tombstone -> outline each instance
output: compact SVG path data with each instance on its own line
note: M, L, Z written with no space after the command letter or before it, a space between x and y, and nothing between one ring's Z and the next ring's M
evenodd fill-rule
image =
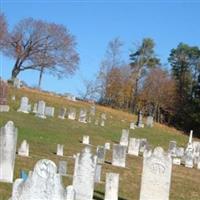
M44 160L39 160L36 164L33 171L29 172L28 178L27 178L25 182L23 179L18 179L14 181L13 187L12 196L10 200L66 200L67 198L67 192L65 188L63 187L61 175L57 174L57 168L54 162L51 161L46 159L42 159Z
M170 141L169 144L168 152L172 155L171 156L175 157L176 155L176 148L177 144L176 141Z
M176 165L181 165L181 159L177 157L174 157L173 160L173 164Z
M105 121L107 118L106 119L106 114L104 113L101 114L101 119Z
M142 121L142 111L139 111L138 113L138 117L136 125L138 126L136 127L143 128L144 126L144 125Z
M10 109L8 105L7 104L8 91L8 87L7 83L2 80L0 80L0 112L9 112L9 108Z
M132 122L130 124L130 129L134 130L135 128L135 124L136 123Z
M68 112L68 119L73 120L77 119L76 118L76 109L74 108L70 108Z
M89 136L83 136L83 138L82 143L88 145L89 145Z
M91 123L92 121L92 119L90 115L88 118L88 123Z
M146 138L141 138L140 141L140 150L139 150L142 154L144 151L148 146L148 143Z
M129 141L128 154L138 156L139 155L140 143L140 139L132 138L131 137Z
M112 163L113 166L124 167L125 167L126 163L126 153L127 147L125 146L123 146L119 144L114 144L113 147Z
M66 108L61 108L59 114L58 118L63 119L65 119L66 112Z
M28 157L29 155L29 145L26 140L23 140L23 141L20 146L18 150L18 155Z
M197 169L199 169L200 171L200 156L197 163Z
M113 173L106 173L106 179L105 192L105 196L104 200L118 200L118 196L119 180L119 174Z
M13 86L18 89L21 87L21 81L19 79L15 78L13 80Z
M63 153L64 145L57 144L57 155L59 156L63 156Z
M180 157L180 158L184 156L184 148L182 147L176 147L176 153L175 151L176 157Z
M99 123L97 118L95 121L95 125L98 126L98 122Z
M75 193L74 189L72 185L70 185L66 187L67 193L67 199L65 200L75 200Z
M101 181L101 175L102 165L97 164L96 166L95 175L94 182L96 183L100 183Z
M105 143L104 147L106 151L107 150L110 150L110 143Z
M29 113L29 111L27 110L29 110L28 106L29 108L29 103L28 105L29 99L27 97L23 97L21 98L20 107L17 111L18 112Z
M87 111L83 109L81 109L80 112L79 118L79 122L83 123L87 123Z
M58 168L58 173L63 176L66 176L67 174L67 162L65 161L59 161Z
M153 116L148 116L146 122L146 126L151 128L152 126L153 128Z
M172 165L172 160L170 155L165 153L163 149L161 147L157 147L151 155L147 157L144 157L143 164L142 178L141 185L140 196L140 200L169 200L170 188L171 181Z
M105 157L106 151L104 146L97 146L97 152L96 150L97 158L97 162L101 164L103 164L105 160Z
M185 163L185 167L189 168L193 168L194 164L193 160L193 156L192 152L188 151L188 153L187 151L184 157Z
M128 146L129 134L129 130L127 129L122 129L122 133L120 141L120 145L127 146Z
M37 109L36 116L43 119L46 119L45 113L45 109L46 103L43 101L39 101L38 104Z
M15 128L14 124L12 121L8 121L4 127L1 127L0 132L0 182L9 182L9 183L13 182L13 176L15 160L16 153L17 135L17 128Z
M96 107L95 104L92 104L90 108L90 114L91 116L95 116L96 111Z
M105 121L103 120L101 120L101 124L100 124L103 128L105 125Z
M91 200L93 199L94 185L95 172L97 163L97 156L93 155L90 148L88 147L87 147L79 154L77 154L75 162L75 167L73 179L73 187L75 191L75 196L76 194L75 200Z
M45 108L45 116L52 117L54 117L54 113L55 109L56 108L47 106Z
M32 112L35 113L37 113L37 103L34 103L33 110Z

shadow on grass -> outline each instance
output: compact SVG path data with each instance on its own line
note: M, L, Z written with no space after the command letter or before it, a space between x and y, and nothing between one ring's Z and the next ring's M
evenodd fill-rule
M95 190L94 193L93 199L98 200L104 200L104 195L106 195L102 192ZM118 197L118 200L127 200L127 199L120 197Z

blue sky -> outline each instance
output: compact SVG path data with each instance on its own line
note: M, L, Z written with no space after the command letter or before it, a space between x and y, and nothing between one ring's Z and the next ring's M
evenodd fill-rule
M42 82L42 88L46 90L61 92L67 92L78 95L79 91L84 90L83 79L94 79L105 53L108 42L117 36L124 42L123 51L123 57L128 63L128 57L130 50L134 48L134 43L138 43L145 37L150 37L154 39L156 43L156 53L165 65L167 62L167 58L171 49L177 46L179 42L184 42L193 45L200 46L200 1L150 1L99 1L90 1L44 0L0 0L0 9L6 15L10 31L19 20L28 17L32 17L36 19L40 19L65 25L76 38L77 44L77 50L80 55L80 60L79 69L74 76L67 79L59 80L49 75L45 75ZM0 59L1 76L7 80L10 76L14 61L2 55ZM32 71L24 71L18 77L32 86L37 85L39 73Z

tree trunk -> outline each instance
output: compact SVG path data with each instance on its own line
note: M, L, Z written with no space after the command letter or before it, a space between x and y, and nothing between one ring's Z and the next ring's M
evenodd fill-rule
M12 71L11 78L12 80L17 77L18 73L19 75L20 69L18 67L14 67Z
M45 68L41 67L39 78L38 86L39 90L41 87L41 83L44 70L44 69Z

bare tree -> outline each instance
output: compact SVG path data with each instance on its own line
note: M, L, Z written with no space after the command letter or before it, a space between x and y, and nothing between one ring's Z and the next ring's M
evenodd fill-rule
M50 73L60 78L65 77L70 74L73 74L77 68L79 60L79 56L75 49L76 45L75 39L66 28L62 25L52 23L48 23L44 21L40 20L35 20L31 18L27 18L22 20L15 26L13 30L10 34L6 43L7 45L3 48L3 53L8 56L15 59L15 63L13 67L12 74L12 78L14 78L22 71L28 70L30 69L35 70L39 70L42 74L44 71Z
M7 34L7 25L6 20L4 14L0 12L0 49L2 46L4 41Z

